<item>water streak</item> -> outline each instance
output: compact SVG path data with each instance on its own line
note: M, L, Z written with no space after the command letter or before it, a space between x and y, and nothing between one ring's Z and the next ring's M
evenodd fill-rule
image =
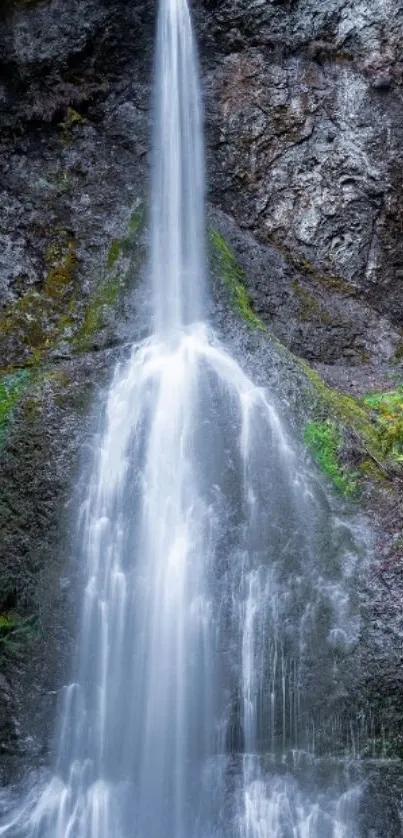
M155 118L154 123L152 196L151 267L155 331L159 334L202 319L205 290L205 258L203 204L204 182L204 163L201 106L195 46L187 2L183 0L161 0L158 21L156 60Z

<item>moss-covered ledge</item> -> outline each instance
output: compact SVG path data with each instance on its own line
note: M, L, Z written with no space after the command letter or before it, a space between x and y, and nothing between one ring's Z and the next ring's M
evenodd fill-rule
M114 238L106 243L104 253L100 258L98 274L90 280L91 290L87 296L82 292L82 267L79 255L80 242L71 230L58 227L46 231L47 244L42 255L43 271L36 284L15 300L7 304L0 314L0 337L2 344L2 374L10 373L19 368L37 368L48 360L52 352L62 344L70 344L72 352L84 352L90 350L96 334L107 324L111 309L117 305L132 282L136 280L141 260L143 256L139 241L144 217L144 204L138 201L128 216L127 225L120 239Z
M66 504L70 501L84 432L89 425L90 406L95 387L108 379L110 362L108 353L91 353L84 356L13 371L0 378L0 673L13 679L20 666L26 667L29 656L36 654L37 640L43 645L42 634L46 635L47 616L53 602L59 609L59 581L65 565L64 538L70 523L65 518Z
M31 379L32 375L29 370L23 369L8 375L3 376L0 380L0 450L6 438L7 429L13 410L23 395Z
M53 572L59 561L54 530L69 484L68 471L78 450L75 428L86 422L95 379L102 380L108 373L108 365L102 353L91 353L100 333L116 315L115 310L138 275L144 256L140 235L144 217L144 205L139 202L130 210L122 238L106 241L101 256L98 276L91 282L89 294L85 295L81 290L79 242L71 231L58 228L47 231L47 243L42 256L43 274L36 286L8 305L0 316L0 333L5 350L3 368L0 372L0 528L2 535L0 571L0 673L5 674L28 658L42 628L41 612L46 610L41 591L44 574ZM60 473L60 461L68 456L59 443L60 428L70 428L63 448L71 449L71 455Z
M363 398L348 396L328 386L319 375L303 360L296 358L309 383L307 391L307 405L311 418L322 431L327 427L332 440L333 455L339 464L339 476L343 474L346 491L350 494L354 485L356 490L366 481L384 484L385 481L403 481L403 414L402 410L403 392L398 390L387 394L369 395ZM323 467L323 459L317 445L313 445L308 423L305 430L305 438L316 460L329 475L329 466ZM349 456L347 448L354 448L354 465L351 469L348 464ZM341 489L340 479L336 477L333 481L337 488ZM388 408L376 410L375 405L379 408L387 404Z
M302 388L301 395L307 420L303 432L303 439L315 461L339 492L351 496L358 494L361 486L368 481L374 484L403 479L403 388L386 393L370 394L366 397L359 398L342 393L326 384L317 371L312 368L307 361L295 355L281 342L259 318L253 310L247 287L245 275L228 243L218 230L212 229L210 233L211 258L213 270L228 292L231 309L251 328L265 331L280 353L302 372ZM331 286L346 293L351 291L333 278ZM309 264L305 270L318 280L317 274Z
M216 229L210 229L209 234L211 259L213 268L225 286L229 295L230 303L233 310L237 314L252 328L265 331L266 327L253 310L250 297L245 280L245 275L242 269L239 265L231 249L222 234Z
M92 347L95 337L107 325L110 312L119 302L137 277L143 256L140 245L139 238L144 223L145 211L144 203L140 202L130 213L125 234L120 238L113 238L109 243L101 273L101 279L94 287L86 301L84 306L80 324L71 339L72 345L77 352L86 352Z

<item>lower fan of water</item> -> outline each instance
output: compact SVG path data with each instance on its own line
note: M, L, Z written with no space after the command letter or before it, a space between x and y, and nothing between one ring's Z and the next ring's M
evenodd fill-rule
M340 548L334 546L331 520L287 437L278 413L265 391L254 385L203 324L197 324L160 339L152 338L134 347L130 359L117 368L108 396L97 450L80 521L85 594L83 608L76 681L65 691L56 772L37 800L30 799L12 823L0 829L0 834L46 838L201 838L238 835L242 838L352 838L357 792L313 792L287 773L287 754L311 749L309 680L319 660L322 685L331 692L335 682L334 651L337 643L346 649L354 638L354 627L340 569Z

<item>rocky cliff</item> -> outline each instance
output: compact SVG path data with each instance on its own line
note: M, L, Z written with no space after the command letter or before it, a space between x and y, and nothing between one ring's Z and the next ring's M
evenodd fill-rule
M285 375L292 375L283 395L294 406L300 433L312 407L311 425L331 435L338 477L353 473L361 493L355 503L378 512L379 540L365 582L369 588L364 597L365 626L358 661L363 706L378 714L376 739L388 728L388 751L402 750L401 613L402 571L400 459L403 445L400 395L403 353L403 201L401 183L403 164L403 1L387 0L202 0L194 3L204 86L212 260L217 300L214 318L226 323L226 305L240 315L243 345L267 346L267 368L272 365L272 338ZM96 390L106 381L126 342L146 329L147 301L140 290L147 242L147 192L154 2L135 0L2 0L0 7L0 332L1 340L0 423L2 486L0 505L3 539L0 560L0 749L7 753L6 774L30 753L39 760L46 744L64 652L70 648L75 605L63 584L70 500L84 441L91 440L90 404ZM383 401L365 403L367 392L376 389L397 394L386 420ZM330 464L315 452L328 474ZM26 687L31 679L35 703Z

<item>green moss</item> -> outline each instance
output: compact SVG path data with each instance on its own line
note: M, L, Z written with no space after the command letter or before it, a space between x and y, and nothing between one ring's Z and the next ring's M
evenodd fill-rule
M295 355L274 335L270 332L270 339L278 348L282 355L290 359L291 363L298 366L306 379L306 403L312 423L330 423L338 428L342 439L345 431L355 440L357 454L361 453L361 462L357 467L363 479L370 478L381 482L390 478L390 462L385 455L385 446L379 426L373 419L370 407L359 399L344 394L328 386L318 373L304 360ZM222 255L221 266L221 274L227 285L235 283L238 275L235 269L239 269L231 252L219 233L213 231L211 235L216 250ZM351 479L347 479L348 491L359 484L359 474L355 472ZM235 277L227 278L230 271L235 271ZM228 275L223 277L224 269Z
M31 376L29 370L21 370L4 377L0 380L0 447L3 443L6 435L8 423L13 409L20 399L29 383Z
M334 486L342 493L348 495L354 494L357 489L357 482L356 475L349 469L345 467L340 463L339 458L343 444L342 435L336 423L329 420L322 422L310 422L305 426L304 433L304 440L311 452L314 458L322 470L331 480Z
M342 432L345 428L355 439L362 458L359 467L363 479L369 478L378 482L389 478L401 467L403 460L403 388L386 393L371 394L361 399L342 394L327 386L316 372L312 370L306 362L298 359L299 364L314 388L315 398L310 404L311 414L315 421L325 421L329 419L337 423ZM372 467L368 464L372 461Z
M127 226L127 232L125 236L121 238L116 238L112 239L106 258L106 267L108 271L112 271L121 255L130 255L131 251L136 243L138 235L144 220L144 206L142 202L130 215Z
M294 280L291 284L299 303L299 315L302 320L311 320L313 316L316 316L320 314L320 308L318 302L314 296L304 288L303 288L296 282Z
M318 373L311 368L305 361L298 359L298 363L314 388L317 397L311 407L319 417L326 418L330 416L342 425L352 430L359 435L374 455L380 455L380 450L376 432L367 410L353 397L341 393L329 387L323 380Z
M136 237L140 230L144 221L144 204L141 202L140 206L131 213L128 224L128 231L130 238Z
M383 456L394 463L403 463L403 387L396 390L384 392L372 393L364 397L362 401L364 406L370 410L375 423L378 441L379 446Z
M67 291L73 282L77 265L76 248L76 240L70 236L67 241L58 241L49 246L45 254L45 260L48 264L53 263L49 269L43 286L43 290L46 295L52 297L64 297Z
M19 340L23 347L36 347L42 345L46 339L46 335L43 323L43 314L48 320L48 305L47 300L43 303L41 294L34 290L30 290L21 298L5 307L0 317L0 334L4 337L14 337Z
M0 338L2 338L4 363L5 367L22 366L37 367L43 360L47 352L63 340L72 340L76 347L84 350L90 346L90 337L105 325L106 308L115 304L122 289L130 277L127 267L118 275L116 270L119 255L127 256L131 263L130 271L133 272L138 233L144 217L143 205L139 205L129 217L126 237L112 241L108 252L101 282L90 297L84 311L76 296L77 252L77 242L71 231L59 228L51 231L51 237L43 256L45 275L41 291L31 289L18 299L7 306L0 315ZM77 317L82 314L81 324Z
M394 355L394 359L393 359L395 363L398 363L403 360L403 340L399 342Z
M85 123L87 120L77 111L71 107L67 108L66 120L69 125L72 126Z
M369 457L365 457L359 465L359 470L361 475L365 480L369 480L372 482L384 482L386 479L385 471L372 459Z
M63 142L68 142L72 137L73 129L79 125L85 124L88 121L81 114L71 106L67 108L65 118L59 123L59 127L61 131L61 137Z
M108 270L112 270L120 255L122 247L122 241L119 239L113 239L109 249L107 255L106 265Z
M12 364L35 366L41 361L46 350L56 345L67 325L71 325L73 320L71 306L73 302L74 285L77 263L75 239L69 231L59 230L54 232L52 239L44 253L45 276L41 293L35 289L30 289L21 297L4 308L0 316L0 334L3 344L3 356L7 361L9 356Z
M25 650L28 646L29 642L37 638L39 631L39 620L36 615L23 619L15 615L6 613L7 614L0 614L0 666L4 665L10 658L19 657Z
M78 351L85 351L89 349L94 335L104 327L107 319L107 309L117 304L121 293L129 283L133 270L133 255L138 244L138 236L144 217L144 207L141 203L130 215L127 226L127 232L125 237L112 239L107 253L103 279L91 294L86 307L83 320L80 327L73 338L73 343ZM118 270L118 262L121 256L125 256L132 261L130 269L122 272Z
M241 316L244 321L253 328L263 330L267 328L255 313L252 308L249 294L245 284L245 278L244 273L238 264L234 255L223 237L218 230L214 229L210 231L210 240L212 248L213 260L217 267L218 274L226 286L229 292L231 304L236 313Z
M91 296L86 309L83 321L73 340L76 347L79 351L85 351L90 347L92 338L105 324L106 308L115 304L118 298L121 285L119 278L113 277L108 277L96 288Z
M2 614L0 614L0 633L11 631L15 627L16 623L16 618L13 616Z

